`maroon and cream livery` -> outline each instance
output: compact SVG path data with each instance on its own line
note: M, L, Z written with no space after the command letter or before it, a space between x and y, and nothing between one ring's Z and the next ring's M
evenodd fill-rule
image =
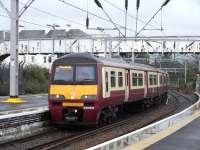
M137 102L153 102L159 99L167 99L167 73L151 66L139 64L129 64L121 60L96 57L87 53L80 53L78 54L73 54L67 55L58 59L53 63L49 92L49 106L52 122L57 123L97 124L108 122L119 113L121 109L127 106L126 104Z

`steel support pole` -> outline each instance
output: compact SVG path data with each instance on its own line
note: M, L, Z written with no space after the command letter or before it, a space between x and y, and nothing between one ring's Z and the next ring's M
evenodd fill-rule
M53 36L52 43L53 50L52 51L52 55L54 55L55 51L54 53L55 49L55 40Z
M104 43L105 47L104 54L105 58L107 58L107 40L105 39L104 41L105 45Z
M19 72L18 59L18 18L19 4L19 0L11 0L11 24L10 41L11 41L10 44L10 97L17 98L19 94L18 89L19 85L18 84L18 76Z
M186 85L187 81L187 61L185 61L185 81L184 81Z
M199 55L198 67L198 71L200 72L200 57Z
M109 58L112 58L112 41L110 39L109 44Z
M131 54L132 52L132 63L134 64L135 63L135 59L134 48L134 43L133 45L132 50Z
M93 55L94 53L94 39L92 39L91 42L91 51Z
M118 55L120 56L120 46L121 46L120 43L119 43ZM120 38L120 32L119 32L119 38ZM119 42L120 42L120 41Z

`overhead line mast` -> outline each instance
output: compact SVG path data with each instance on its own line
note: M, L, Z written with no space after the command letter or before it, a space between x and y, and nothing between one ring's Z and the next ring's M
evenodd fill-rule
M10 98L5 101L5 102L14 103L19 103L26 102L19 98L19 74L18 55L18 35L19 19L24 13L28 8L35 0L29 0L26 4L20 11L20 14L19 11L19 0L10 0L10 2L11 10L9 11L0 0L0 5L6 12L10 18L11 21L10 26Z

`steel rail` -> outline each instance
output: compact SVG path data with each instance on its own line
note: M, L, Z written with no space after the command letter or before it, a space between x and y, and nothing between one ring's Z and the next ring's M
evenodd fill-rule
M69 136L63 137L54 141L33 147L28 149L29 150L46 150L59 149L64 147L69 146L78 142L82 141L86 139L94 136L98 134L105 133L114 129L118 127L121 127L126 126L132 122L136 122L140 120L140 119L134 117L136 116L133 116L131 117L126 119L119 122L114 123L103 127L99 128L86 132L76 135L72 135L70 138ZM142 126L144 126L150 123L157 121L162 118L166 116L170 113L174 111L174 109L169 109L170 112L166 112L160 116L161 117L155 119L155 118L148 123L144 125Z

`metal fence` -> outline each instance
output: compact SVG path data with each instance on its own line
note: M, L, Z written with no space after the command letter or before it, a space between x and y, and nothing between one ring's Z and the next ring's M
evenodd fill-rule
M0 63L0 95L8 95L9 91L10 73L10 65L5 63ZM24 62L20 62L19 65L19 92L22 93L23 93L24 89L23 91L23 74Z
M101 144L87 149L88 150L116 150L125 148L127 146L134 144L147 138L151 136L172 126L197 112L199 113L200 109L200 98L199 101L195 103L195 104L181 112L172 116L157 122L143 128L139 129L135 131L119 137Z

